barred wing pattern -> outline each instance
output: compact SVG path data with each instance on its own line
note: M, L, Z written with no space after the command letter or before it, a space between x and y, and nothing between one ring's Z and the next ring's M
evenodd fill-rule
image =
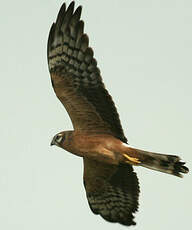
M118 114L115 106L103 83L96 61L93 56L93 51L89 46L88 37L84 32L84 23L80 20L81 12L81 6L74 11L74 2L72 2L66 10L66 4L63 4L57 17L56 23L53 23L49 34L48 45L48 63L53 87L56 95L66 109L72 121L75 130L89 130L109 133L118 138L127 144L127 140L124 135ZM84 159L84 183L90 208L95 214L99 214L105 219L111 222L117 222L126 225L130 225L134 224L133 217L133 213L137 210L138 204L138 198L139 190L137 177L131 165L126 165L114 166L102 164L88 159ZM101 190L94 190L99 187Z
M48 63L52 81L53 87L57 96L65 107L69 114L75 129L81 129L107 131L123 141L128 142L124 135L120 122L119 116L111 97L106 90L101 78L99 69L96 61L93 57L93 50L88 45L88 36L83 33L84 27L84 23L80 19L81 11L81 7L78 7L74 13L74 2L72 2L66 11L65 3L61 8L57 18L56 23L53 23L49 36L48 43Z
M131 165L123 164L119 166L113 166L99 163L95 161L88 159L84 159L84 184L86 191L88 202L91 209L95 214L99 214L106 220L110 222L117 222L121 224L126 226L135 225L134 218L133 214L137 211L138 207L138 202L139 188L138 181L135 171L134 173Z

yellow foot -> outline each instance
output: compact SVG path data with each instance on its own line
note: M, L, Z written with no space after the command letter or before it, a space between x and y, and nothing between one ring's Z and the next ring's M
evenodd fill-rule
M130 163L136 165L140 163L141 163L138 158L131 157L128 155L127 154L123 154L123 156L127 159L126 163Z

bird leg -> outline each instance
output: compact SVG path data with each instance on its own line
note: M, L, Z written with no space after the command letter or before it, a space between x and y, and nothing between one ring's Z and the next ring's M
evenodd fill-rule
M125 162L130 164L137 165L140 163L141 163L138 158L132 157L131 157L127 154L123 154L123 155L127 160Z

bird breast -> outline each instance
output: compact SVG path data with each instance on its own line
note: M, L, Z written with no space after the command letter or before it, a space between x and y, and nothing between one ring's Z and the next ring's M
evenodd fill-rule
M118 142L120 142L119 140L110 135L106 134L98 134L83 132L78 132L74 131L71 136L69 141L67 138L64 142L63 148L72 153L78 156L82 157L86 157L94 159L98 161L100 161L111 164L118 164L119 162L117 151Z

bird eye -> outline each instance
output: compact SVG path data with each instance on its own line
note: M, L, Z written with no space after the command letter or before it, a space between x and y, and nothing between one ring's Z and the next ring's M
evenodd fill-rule
M61 135L57 135L55 139L57 143L60 143L62 140L62 136Z

